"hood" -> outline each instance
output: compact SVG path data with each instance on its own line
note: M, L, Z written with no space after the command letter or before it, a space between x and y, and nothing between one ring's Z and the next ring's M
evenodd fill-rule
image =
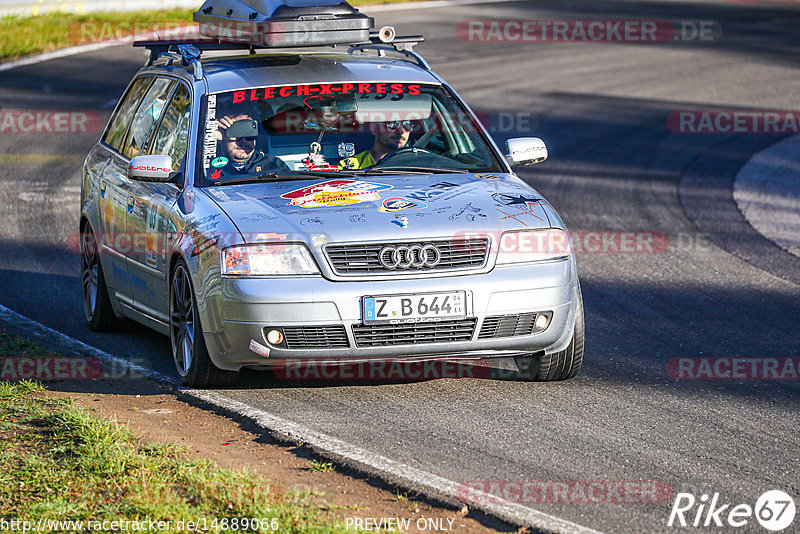
M246 242L277 240L302 241L318 245L322 242L385 241L449 237L463 232L492 233L515 229L550 228L550 223L545 208L546 202L539 193L512 174L458 174L449 174L360 177L337 177L212 187L205 189L240 230Z

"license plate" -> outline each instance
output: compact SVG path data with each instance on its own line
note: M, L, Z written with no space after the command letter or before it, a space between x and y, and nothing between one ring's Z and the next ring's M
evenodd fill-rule
M456 291L454 292L363 297L362 301L363 323L423 322L466 317L466 291Z

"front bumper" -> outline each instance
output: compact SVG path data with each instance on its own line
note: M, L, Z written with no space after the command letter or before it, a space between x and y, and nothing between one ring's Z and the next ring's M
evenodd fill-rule
M438 278L421 278L380 281L331 281L318 276L283 278L221 278L220 306L215 306L220 320L204 324L222 324L217 332L204 332L212 361L220 368L234 370L245 366L257 368L268 367L280 360L353 361L376 359L486 358L509 356L539 351L550 353L562 350L570 341L573 329L577 279L572 259L566 259L535 264L496 267L488 273ZM474 318L474 330L468 338L455 341L413 344L404 343L376 346L359 346L353 330L362 324L361 300L362 296L455 291L468 291L468 319ZM346 347L291 349L270 345L266 339L266 328L309 326L339 327L346 336ZM485 318L528 313L551 313L551 318L546 329L530 334L479 339ZM257 354L250 349L252 341L269 349L268 357Z

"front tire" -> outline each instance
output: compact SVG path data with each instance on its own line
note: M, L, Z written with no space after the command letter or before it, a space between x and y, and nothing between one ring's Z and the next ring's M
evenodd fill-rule
M554 381L570 379L577 375L582 364L584 349L584 333L585 329L583 304L580 284L578 284L578 292L576 316L572 339L566 349L556 353L540 356L526 356L516 357L515 361L521 378L530 381Z
M193 286L185 262L181 259L177 263L172 272L170 287L170 338L173 356L179 376L184 385L191 387L208 387L233 385L238 379L239 372L219 369L210 359L203 335Z
M99 255L99 249L97 241L92 229L87 222L83 227L80 234L81 254L81 279L83 308L86 321L90 330L98 332L105 332L113 330L118 324L119 320L115 314L110 299Z

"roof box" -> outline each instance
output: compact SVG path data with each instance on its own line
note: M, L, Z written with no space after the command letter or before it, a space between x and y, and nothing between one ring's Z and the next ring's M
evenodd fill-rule
M230 42L248 43L273 48L298 47L369 42L369 32L374 26L374 20L355 9L347 1L331 0L207 0L194 15L193 20L199 24L202 35Z

